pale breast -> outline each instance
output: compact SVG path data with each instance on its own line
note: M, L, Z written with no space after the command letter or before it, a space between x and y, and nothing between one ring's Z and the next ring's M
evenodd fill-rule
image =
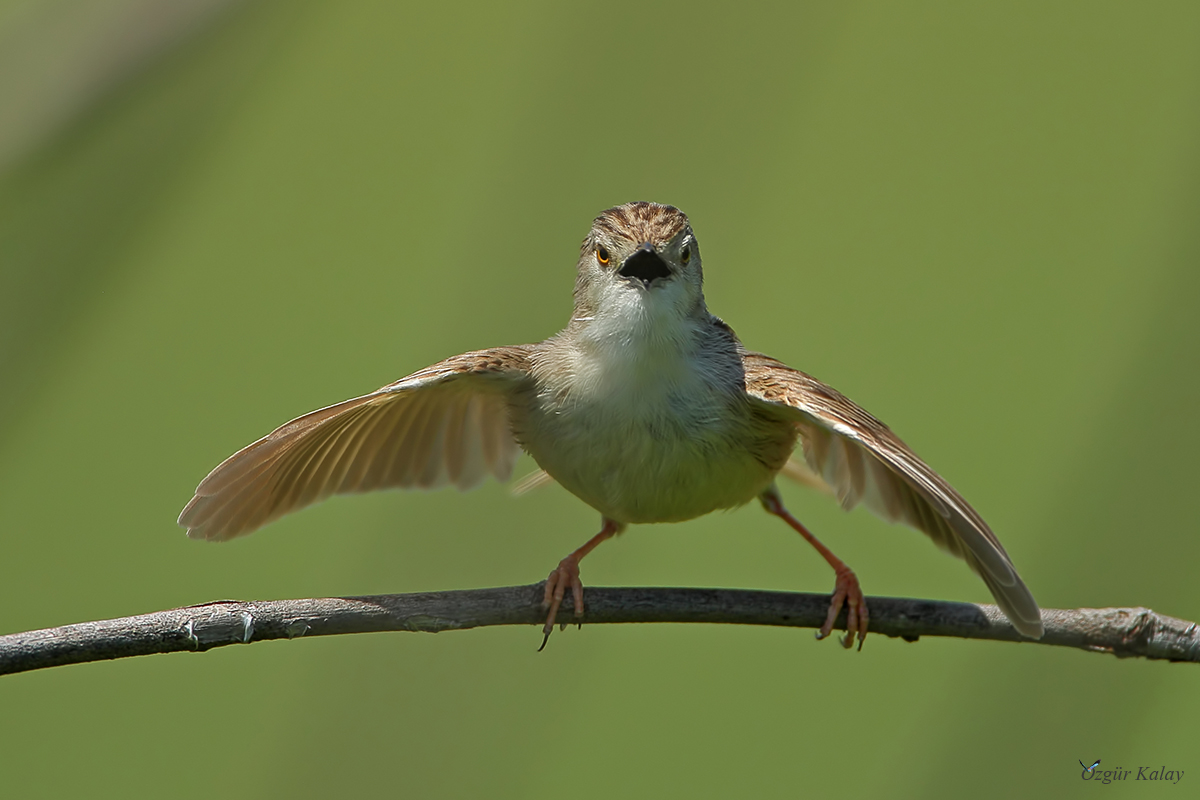
M611 520L627 523L680 521L749 502L769 486L795 446L796 433L792 424L759 409L746 398L741 377L741 356L734 340L728 346L704 348L702 356L656 352L581 352L573 347L551 350L533 370L540 386L536 399L514 414L514 428L524 448L551 477Z

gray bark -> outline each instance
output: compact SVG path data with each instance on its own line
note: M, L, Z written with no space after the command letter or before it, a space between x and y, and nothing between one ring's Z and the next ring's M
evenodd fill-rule
M542 625L545 617L541 604L543 583L525 586L394 595L245 602L223 601L124 618L74 624L50 629L0 636L0 675L55 666L156 653L206 650L225 645L340 634L391 631L436 632L497 625ZM943 636L1071 647L1118 656L1200 662L1200 631L1195 623L1168 617L1144 608L1044 609L1045 636L1035 642L1020 635L995 606L915 599L869 597L870 632L915 641L922 636ZM716 623L818 628L824 622L829 595L722 589L674 588L591 588L585 588L586 624L645 622ZM557 619L565 624L576 622L569 592ZM542 638L531 634L531 651Z

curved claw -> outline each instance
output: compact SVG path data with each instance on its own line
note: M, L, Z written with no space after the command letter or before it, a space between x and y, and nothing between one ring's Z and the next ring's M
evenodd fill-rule
M544 648L549 636L553 629L556 618L567 588L570 587L573 599L575 616L579 617L583 615L583 586L580 578L579 559L573 554L563 559L547 578L542 606L549 609L546 621L543 628L544 639L539 651Z
M869 613L858 579L851 569L843 565L836 572L836 580L826 620L815 636L819 640L828 637L832 632L835 621L843 606L847 607L846 635L839 640L842 646L848 649L853 646L856 637L858 641L858 649L861 650L868 629Z

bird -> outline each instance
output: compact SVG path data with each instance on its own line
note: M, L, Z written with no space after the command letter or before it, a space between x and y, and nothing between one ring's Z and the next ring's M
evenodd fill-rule
M565 329L539 343L489 348L450 357L372 392L300 416L226 458L201 481L177 520L191 538L221 541L245 535L288 513L335 495L391 488L476 487L488 474L507 481L522 449L539 465L534 482L553 480L601 514L601 530L552 569L544 585L543 648L569 590L577 622L585 616L580 562L591 550L635 524L679 522L758 500L767 512L783 520L813 546L836 573L828 611L816 638L829 637L843 606L847 609L843 647L862 647L869 627L869 611L857 575L785 508L775 479L782 474L833 495L846 510L861 504L885 519L915 527L978 573L1013 626L1026 637L1040 638L1043 630L1039 607L994 533L974 509L885 425L833 388L769 356L745 348L730 326L707 310L699 245L688 216L673 206L640 201L609 208L596 217L581 247L576 273L573 312Z

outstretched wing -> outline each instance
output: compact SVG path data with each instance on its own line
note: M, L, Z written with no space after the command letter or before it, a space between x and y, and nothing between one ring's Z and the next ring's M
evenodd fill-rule
M785 411L797 424L807 464L832 490L846 510L861 502L886 520L902 522L928 534L938 546L965 560L987 585L1001 608L1021 633L1038 639L1043 633L1039 608L997 538L976 511L945 481L904 444L890 429L837 391L763 354L744 353L746 391L751 397Z
M394 487L433 488L451 483L463 490L479 484L488 472L505 481L520 450L510 428L507 398L531 386L528 359L530 346L514 346L471 352L442 361L371 393L301 416L227 458L203 480L177 520L192 538L223 540L250 533L270 521L333 495Z

